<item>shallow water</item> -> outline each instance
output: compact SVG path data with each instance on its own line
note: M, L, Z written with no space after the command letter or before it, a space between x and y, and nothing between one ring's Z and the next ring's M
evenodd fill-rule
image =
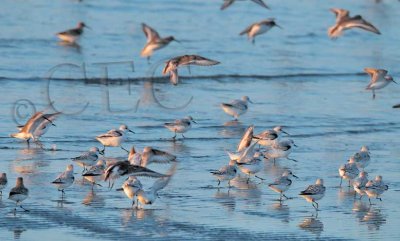
M0 19L4 25L0 37L0 70L1 82L0 147L2 156L0 171L9 174L9 184L0 203L0 239L42 240L57 237L61 240L161 239L287 239L300 240L319 239L394 240L399 238L398 223L400 216L396 203L399 199L398 160L400 156L398 136L398 111L390 107L399 102L397 86L392 85L377 93L377 99L373 101L369 92L363 91L369 77L359 74L365 66L382 66L397 74L395 62L400 58L397 46L400 30L395 26L399 5L395 0L377 4L372 1L313 1L269 1L272 11L259 8L252 3L239 2L223 12L219 11L220 1L142 1L138 3L129 1L86 1L79 3L72 1L6 1L0 11ZM178 169L170 184L163 190L155 204L143 210L130 210L131 202L121 193L97 186L93 193L89 185L82 183L81 169L76 167L76 183L66 191L66 199L62 202L60 193L50 183L70 162L70 158L98 144L93 137L124 122L136 132L124 146L134 145L140 149L148 144L178 155ZM277 125L284 125L298 146L291 155L298 163L280 159L275 167L267 160L260 176L268 179L261 183L256 178L248 184L239 179L229 191L224 182L219 190L208 170L218 168L228 162L226 150L233 150L246 127L255 124L256 132ZM371 177L380 174L391 187L371 208L366 200L356 202L346 188L340 189L337 168L363 145L369 145L373 158L367 169ZM42 139L46 151L7 137L32 111L44 109L51 102L64 114ZM208 68L193 67L190 74L185 68L180 72L190 77L174 88L166 79L142 79L160 75L162 59L189 52L196 53L221 61L221 65ZM334 6L348 8L355 14L362 14L384 33L380 36L358 31L345 33L345 37L333 42L326 37L326 28L335 21L328 9ZM137 56L145 40L140 29L140 22L145 22L158 29L161 35L172 34L184 42L180 45L175 43L157 52L151 65ZM275 29L258 38L255 47L236 34L250 23L265 17L276 17L284 30ZM77 20L83 20L94 30L86 32L79 49L58 45L52 33L74 25ZM299 177L286 195L294 198L279 205L278 195L267 188L267 184L279 175L284 168L290 168ZM254 102L238 124L220 110L219 103L248 94ZM319 202L321 210L317 216L311 205L296 195L319 177L324 178L327 187L326 196ZM22 204L32 212L12 214L14 204L7 200L8 192L18 176L23 176L31 196ZM186 135L186 140L170 141L172 134L163 127L162 123L191 114L199 122ZM53 76L59 80L45 80L51 68L62 63L85 64L87 80L82 79L82 72L70 66L57 67ZM102 67L94 63L125 61L110 67L108 74L109 85L100 84L104 75ZM106 157L125 158L126 154L120 148L108 148ZM152 169L162 172L168 171L169 165L151 165ZM143 178L144 184L149 187L154 180ZM6 13L11 7L15 10L13 15ZM134 60L134 73L129 63ZM243 77L223 77L237 74Z

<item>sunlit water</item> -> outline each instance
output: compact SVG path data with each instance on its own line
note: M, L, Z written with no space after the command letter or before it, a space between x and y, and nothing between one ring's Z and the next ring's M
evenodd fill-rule
M318 239L395 240L399 238L399 168L398 111L390 107L400 102L398 86L392 85L377 93L377 99L372 101L371 94L364 90L369 77L359 74L365 66L388 68L396 76L400 56L397 46L400 30L396 25L400 8L396 0L377 4L373 1L276 1L268 1L272 10L265 10L250 2L238 2L224 12L218 11L222 1L86 1L5 1L0 11L0 18L3 25L0 37L0 70L1 82L0 147L2 156L0 171L8 173L9 183L0 202L0 239L42 240L56 237L60 240L161 239L295 239L299 240ZM170 184L163 190L155 204L143 210L130 210L131 202L122 192L107 191L106 184L91 191L90 185L82 183L81 169L76 166L76 183L66 191L66 198L62 202L60 193L49 183L71 163L70 159L92 146L100 146L94 137L123 123L137 132L123 145L127 148L134 144L139 150L147 144L178 155L178 169ZM266 178L264 182L254 179L248 184L239 179L233 182L234 187L229 190L224 182L218 190L217 183L208 170L218 168L228 162L226 151L233 150L246 127L255 124L256 132L278 125L284 125L298 146L290 156L299 161L279 160L276 166L267 161L260 176ZM391 188L383 196L383 201L373 200L374 205L369 207L368 200L357 201L347 187L339 188L338 167L363 145L368 145L372 154L371 164L367 168L371 178L380 173ZM51 101L56 109L65 113L42 139L47 151L8 137L33 111L46 108ZM221 65L210 67L192 67L191 74L184 68L181 75L193 76L174 88L166 79L151 79L150 76L161 76L162 59L185 53L195 53L221 61ZM334 15L327 10L331 7L342 7L364 16L381 30L382 36L360 31L346 32L344 37L332 42L326 37L326 28L334 23ZM140 28L141 21L158 29L162 36L171 34L182 41L182 45L175 43L156 53L150 65L138 56L145 40ZM257 38L255 47L237 33L251 23L267 17L275 17L284 29L277 29ZM84 20L93 30L86 31L79 48L58 45L53 33L75 25L78 20ZM267 188L267 184L277 177L287 167L300 177L286 194L294 198L279 205L278 195ZM319 177L324 178L327 187L326 196L319 202L321 211L317 215L311 205L296 195ZM219 103L247 95L255 102L237 124L219 108ZM14 203L6 199L18 176L23 176L31 196L22 204L32 212L13 214ZM191 114L198 123L187 134L185 140L171 141L172 133L163 127L163 123ZM65 63L85 65L87 80L77 67L63 65L54 69L53 76L62 80L46 80L54 66ZM108 158L126 158L126 153L118 148L108 148L106 154ZM104 85L104 68L96 63L122 61L108 68L109 85ZM166 172L170 165L151 165L154 170ZM149 188L154 180L143 178L144 185ZM236 75L259 75L251 77L222 77ZM115 186L121 186L122 178Z

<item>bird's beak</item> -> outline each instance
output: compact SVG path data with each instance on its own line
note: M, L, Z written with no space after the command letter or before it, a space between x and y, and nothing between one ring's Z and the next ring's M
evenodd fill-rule
M192 121L192 122L197 124L197 122L193 120Z
M275 26L281 29L283 29L283 27L279 26L281 25L275 24Z
M89 29L92 30L92 28L86 25L84 27Z
M128 131L134 134L136 133L131 130L129 128Z
M292 176L298 179L298 176L297 176L293 174L292 175Z
M104 151L103 150L99 150L99 154L103 156L104 156Z
M174 41L181 44L181 41L179 41L175 39L172 41Z
M119 188L117 189L115 190L117 191L123 191L123 188Z
M291 135L290 134L283 130L280 130L287 135Z
M392 82L396 83L397 84L399 83L395 82L392 78Z
M254 102L249 99L248 98L248 102L254 104Z
M292 144L296 147L299 147L295 144Z

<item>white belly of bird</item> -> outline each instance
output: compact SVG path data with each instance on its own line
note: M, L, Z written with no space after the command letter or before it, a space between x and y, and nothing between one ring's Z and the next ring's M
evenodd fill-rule
M271 29L271 26L263 25L258 25L254 26L251 30L249 34L250 37L254 37L254 36L262 34L266 32Z
M262 167L260 163L256 163L258 164L248 165L243 165L239 166L240 170L244 173L249 175L251 174L255 174L259 172L262 168Z
M370 162L370 158L367 158L363 159L359 161L356 162L357 168L362 169L363 169L368 166Z
M135 197L137 190L138 192L137 188L134 188L130 186L124 186L124 189L123 187L124 192L129 199L133 199Z
M304 198L305 198L307 202L311 202L319 200L323 198L324 196L324 194L318 194L314 195L300 195Z
M356 174L351 173L347 172L344 170L340 169L339 172L340 176L344 179L348 180L352 180L357 177L358 173Z
M154 195L150 194L151 193L139 192L137 196L138 200L140 203L145 205L149 204L153 204L155 200L155 199Z
M65 181L64 183L60 183L54 184L59 190L62 190L71 186L73 182L72 180L70 181Z
M227 112L227 114L235 117L239 116L243 114L248 110L246 109L244 109L244 110L231 107L222 105L222 109L223 109L226 114Z
M361 196L362 196L366 194L365 189L365 187L357 188L359 187L354 187L354 190Z
M97 176L84 176L84 178L88 181L93 184L96 183L101 182L99 181L104 180L104 175L101 175Z
M376 89L381 89L387 86L390 82L391 81L382 80L384 81L379 81L373 84L372 85L370 88L371 89L378 90Z
M272 140L264 139L262 139L258 141L257 144L264 146L271 146L275 144L276 144L278 139Z
M9 199L14 201L16 202L20 202L26 199L28 196L24 194L15 194L11 196L10 197Z
M182 133L184 133L188 131L191 127L191 125L185 126L187 125L175 125L173 126L167 126L167 128L173 132Z
M58 34L57 36L63 41L71 43L75 43L79 38L79 36L74 36L66 34Z
M290 186L291 185L285 185L279 184L281 185L273 185L269 186L269 188L278 193L284 192L288 190Z
M123 136L115 137L109 137L97 138L98 141L105 146L109 146L116 147L120 146L121 144L125 139L124 134Z

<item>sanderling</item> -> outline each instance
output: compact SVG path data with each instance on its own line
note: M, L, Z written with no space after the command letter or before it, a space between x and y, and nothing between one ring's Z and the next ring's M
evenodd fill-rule
M134 206L135 202L135 197L138 192L138 191L143 189L143 187L140 181L134 176L129 176L127 180L123 183L122 188L122 189L127 197L132 200L132 207Z
M105 152L105 147L107 146L118 147L118 146L122 149L128 152L126 149L121 146L122 142L124 142L126 138L126 136L125 132L127 131L133 133L135 133L133 131L128 128L128 126L124 124L120 126L118 130L114 129L111 130L104 134L102 134L96 137L96 141L97 139L102 145L103 143L103 150L100 151L103 153Z
M357 192L360 196L360 200L364 194L365 196L365 187L368 181L368 173L364 171L361 171L359 174L358 178L356 178L353 182L353 187L356 193L355 194L356 196Z
M57 187L58 191L61 191L62 193L62 198L64 195L65 194L64 189L69 187L73 184L74 180L73 165L71 164L67 166L66 171L65 171L58 176L52 183L53 184Z
M169 36L164 38L161 38L158 33L154 29L147 25L143 23L142 24L142 29L147 39L147 43L146 44L141 52L141 56L143 57L147 57L148 61L149 61L151 56L153 53L153 51L160 49L167 46L171 41L175 41L179 42L173 36Z
M163 75L170 73L170 80L172 84L177 85L179 80L178 75L178 67L183 66L197 65L202 66L207 66L216 65L220 63L220 62L202 57L203 56L193 55L185 55L181 56L178 56L171 59L167 61L165 66L162 72Z
M338 38L342 33L344 31L348 29L355 28L359 28L378 34L380 34L379 30L370 23L365 20L359 15L352 17L349 16L349 11L344 9L332 8L333 9L329 9L336 15L336 24L328 29L328 33L329 37L334 38Z
M96 147L92 147L88 152L85 152L81 154L81 155L71 159L73 161L80 166L84 168L83 171L86 171L88 166L92 166L96 162L98 158L98 154L101 154L100 150Z
M24 186L22 177L18 177L16 182L16 186L10 190L9 197L9 199L16 202L16 205L14 211L15 213L17 205L20 205L19 207L23 209L25 211L30 211L24 208L20 204L23 201L27 198L29 194L29 190Z
M100 161L97 161L96 165L91 166L87 171L82 174L82 176L92 184L92 188L96 185L101 186L98 182L104 179L104 175L106 166L103 160L98 160Z
M112 165L107 168L105 172L105 181L110 180L109 186L111 190L112 188L115 180L122 176L126 175L139 176L145 176L149 177L156 178L166 177L167 175L162 174L151 170L145 167L143 167L135 165L131 165L129 161L119 161Z
M261 157L263 157L261 153L260 152L256 152L254 155L254 157L249 160L245 162L236 162L238 167L240 170L242 172L248 175L247 183L250 179L250 175L255 175L255 177L261 180L265 180L266 179L257 176L256 174L261 171L262 167L262 162Z
M281 28L283 28L277 24L273 18L271 18L255 23L254 23L249 26L238 35L242 35L247 34L249 40L251 40L254 45L255 43L255 37L264 33L265 33L275 26Z
M63 32L57 33L57 37L61 39L62 41L67 42L73 44L77 42L82 34L83 34L83 30L85 27L90 29L90 27L89 27L82 22L79 22L76 28L70 29Z
M191 129L191 122L196 123L191 116L188 116L182 119L178 119L173 122L169 123L164 123L164 127L165 127L176 134L172 137L174 141L176 137L177 132L178 133L182 133L182 136L184 139L185 137L183 134L184 133Z
M231 187L230 182L233 179L237 176L237 172L236 161L234 160L230 160L229 164L224 166L217 170L211 170L210 173L214 175L218 180L218 186L219 186L221 181L229 180L228 181L228 186Z
M143 151L144 152L140 153L136 152L134 147L132 147L130 152L129 154L128 161L132 164L130 165L135 165L145 167L150 164L153 163L169 163L175 161L176 161L176 156L173 155L167 152L155 149L149 146L146 146Z
M145 205L149 205L153 204L158 196L158 191L164 188L170 181L172 177L175 172L177 164L175 163L167 173L167 176L165 177L160 178L154 182L154 183L150 189L145 191L141 188L137 191L136 195L138 200L138 208L142 208L144 204ZM139 202L141 205L141 207L139 207Z
M7 177L6 173L1 173L0 178L0 194L2 197L2 192L7 185Z
M365 167L369 165L370 161L370 154L369 150L367 146L362 146L360 151L354 154L353 157L354 158L358 168L360 169L364 169Z
M284 140L276 142L272 145L272 149L267 151L268 152L264 153L266 158L269 159L273 159L275 166L275 160L278 158L285 158L292 161L297 162L297 160L290 158L289 159L289 154L292 152L293 148L293 146L297 146L294 142L293 140L289 139L288 140Z
M240 152L244 150L249 147L251 143L253 138L254 126L255 125L252 125L248 127L244 133L237 147L237 152Z
M61 113L59 112L49 114L45 114L41 111L42 112L37 112L27 121L25 125L17 127L19 128L19 132L18 133L14 133L10 135L11 137L26 140L29 147L29 140L31 139L35 142L37 142L40 137L41 136L46 133L48 129L48 125L50 124L54 126L53 120Z
M311 202L314 208L318 211L318 207L319 207L318 203L315 201L322 199L324 196L326 188L323 184L323 179L317 179L316 184L313 185L309 185L306 190L302 191L299 195L306 199L306 201Z
M233 4L236 0L224 0L224 2L220 9L223 10ZM265 8L269 9L269 7L262 1L264 0L250 0L253 2Z
M374 181L371 180L367 182L367 183L365 186L365 192L367 195L369 199L369 203L371 204L371 202L370 198L375 198L380 200L381 202L382 200L380 197L384 192L388 190L388 185L384 184L384 183L382 180L382 176L376 176Z
M266 130L258 134L254 135L254 139L260 140L258 142L259 145L266 146L271 146L277 142L275 141L278 141L280 136L279 136L281 132L286 134L288 135L290 134L285 131L284 131L282 126L277 126L270 130Z
M257 142L254 142L248 147L242 151L240 152L227 152L230 158L230 160L234 160L238 162L244 163L250 161L254 156L257 150L256 149Z
M373 95L373 99L375 99L375 90L384 88L386 86L391 82L392 82L396 83L390 75L387 75L388 71L383 69L368 68L364 68L364 71L369 74L371 78L370 82L366 88L366 90L372 90Z
M348 180L349 182L348 188L349 187L351 186L351 181L359 175L359 171L357 167L357 165L354 158L352 156L347 163L343 165L338 169L341 180L340 183L340 187L342 184L343 179Z
M296 178L298 178L297 176L293 174L290 170L285 170L287 171L284 171L281 177L277 179L272 183L268 185L269 188L278 193L280 193L280 196L279 201L280 201L284 200L282 199L284 196L287 200L289 198L283 193L289 189L292 183L292 180L289 178L292 176Z
M238 119L240 115L242 115L246 113L248 109L248 103L253 103L248 96L244 96L240 99L236 99L229 103L222 103L221 106L224 112L234 117L236 121Z

